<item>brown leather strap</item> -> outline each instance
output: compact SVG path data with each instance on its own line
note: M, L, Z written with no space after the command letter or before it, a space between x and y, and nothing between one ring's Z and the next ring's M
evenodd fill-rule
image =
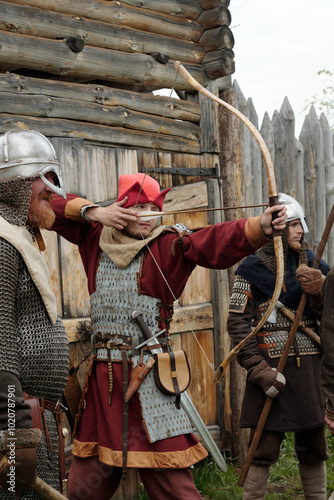
M176 396L175 404L178 410L179 408L180 410L180 401L181 395L178 383L177 376L175 358L174 352L170 351L172 352L169 352L171 367L172 381Z
M110 349L115 349L113 348L122 349L127 349L131 350L132 349L132 345L123 344L116 342L111 342L107 341L109 342L101 342L94 344L94 348L97 349L101 348Z
M62 419L62 415L60 411L59 413L55 413L55 418L57 423L58 441L58 452L59 474L61 482L61 485L64 479L66 479L66 462L65 453L64 438L62 434L61 423Z
M113 341L117 340L119 342L120 340L123 341L119 343L128 344L131 345L132 343L132 338L129 336L117 334L102 334L98 332L95 337L96 341L99 342L105 343L109 341Z
M60 406L56 403L51 402L42 398L39 398L40 404L41 407L46 409L54 413L57 407L59 407Z
M125 350L120 353L122 354L123 370L123 451L122 455L123 477L124 482L126 478L127 455L128 441L128 403L125 402L125 395L128 388L128 362Z
M141 348L141 349L145 351L149 351L160 348L162 348L165 346L162 344L158 343L153 345L148 346L146 345Z
M276 343L265 343L263 344L257 344L257 347L260 349L266 349L276 347Z

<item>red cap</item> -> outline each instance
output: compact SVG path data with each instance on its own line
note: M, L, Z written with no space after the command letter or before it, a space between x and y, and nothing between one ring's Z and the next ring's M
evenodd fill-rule
M119 182L118 186L119 190L117 201L118 202L122 200L128 195L128 202L122 206L126 208L137 204L152 203L158 207L161 212L165 197L171 188L165 190L160 193L160 187L158 182L148 175L141 173L125 175L119 176Z

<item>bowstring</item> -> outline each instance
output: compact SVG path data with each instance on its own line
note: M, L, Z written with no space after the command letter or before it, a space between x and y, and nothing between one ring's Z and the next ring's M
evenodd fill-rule
M147 173L150 170L151 166L150 166L154 153L157 148L157 143L162 130L162 126L166 117L167 111L170 101L167 101L165 108L159 127L157 134L154 140L152 148L150 154L147 167L140 187L135 206L136 208L140 196ZM194 331L180 306L180 313L201 351L214 376L216 370L214 363L210 362L210 361ZM174 302L178 300L175 295L169 283L153 254L149 246L140 230L139 226L135 223L138 231L141 237L145 243L145 245L152 258L164 281L173 298ZM168 98L170 100L178 77L178 73L177 71L173 85L170 90Z
M182 310L182 307L180 307L180 311L181 315L188 327L192 335L196 341L214 376L216 370L214 363L211 363L204 350L194 331L184 313ZM178 300L176 297L163 272L155 258L148 244L145 241L145 245L149 252L160 273L172 296L174 301ZM138 226L137 227L139 232L143 240L146 241Z

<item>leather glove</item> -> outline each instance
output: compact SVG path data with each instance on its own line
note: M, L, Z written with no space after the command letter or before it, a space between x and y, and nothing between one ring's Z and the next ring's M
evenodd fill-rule
M263 359L261 362L255 365L250 369L248 371L248 378L249 382L257 384L263 389L266 395L272 398L276 397L283 392L285 386L286 380L283 374L279 372L274 368L270 367L267 362Z
M302 264L297 268L296 272L296 276L302 287L304 292L308 293L310 295L322 295L322 287L324 282L326 278L319 269L311 268L304 264Z
M41 438L41 431L38 429L17 429L13 430L1 431L0 450L0 488L11 491L19 495L25 491L32 488L37 478L37 455L36 450Z

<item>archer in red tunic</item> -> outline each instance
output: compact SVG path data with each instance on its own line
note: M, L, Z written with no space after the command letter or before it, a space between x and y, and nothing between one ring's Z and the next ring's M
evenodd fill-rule
M157 227L154 219L147 221L135 217L142 210L161 210L166 191L161 193L158 183L144 174L120 176L119 197L114 206L102 208L74 195L68 195L67 202L55 197L52 206L56 214L54 230L71 242L78 245L87 276L90 296L93 333L102 341L97 342L97 351L92 368L85 404L73 445L74 458L69 477L69 495L71 499L83 498L83 494L88 491L90 498L109 499L117 488L126 456L126 467L138 469L150 498L200 499L188 467L206 457L207 453L191 432L191 424L183 409L175 409L174 398L158 392L151 371L129 403L127 429L125 433L123 394L123 368L121 348L107 349L107 342L120 335L130 336L135 344L139 344L137 327L131 319L131 310L141 309L152 334L165 329L167 338L173 303L181 294L191 273L197 265L214 269L228 268L269 241L264 234L270 235L272 228L271 216L274 211L281 210L275 227L282 228L285 224L285 208L281 206L267 209L263 216L213 225L194 231ZM129 378L139 359L139 355L127 349ZM148 361L151 352L145 351L144 364ZM95 482L89 477L98 473L99 480ZM123 229L101 225L106 222ZM106 464L105 474L102 473L102 464ZM108 221L108 210L114 212ZM124 445L124 434L128 437Z

